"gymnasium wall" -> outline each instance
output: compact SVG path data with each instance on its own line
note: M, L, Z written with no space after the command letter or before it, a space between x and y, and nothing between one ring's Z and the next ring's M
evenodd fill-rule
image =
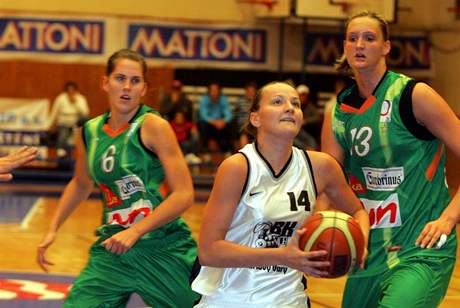
M68 13L95 16L108 16L106 15L152 17L167 20L167 19L204 21L208 22L212 21L216 22L229 21L242 21L246 19L248 11L251 7L243 4L243 8L237 1L229 0L169 0L165 1L153 0L136 0L135 2L125 1L97 0L99 1L85 0L71 1L49 0L40 1L34 0L2 0L0 3L0 9L12 11L24 11L44 13Z
M85 0L69 2L50 0L39 1L29 0L19 1L1 0L0 5L0 16L11 17L49 19L58 18L82 20L88 19L97 20L103 19L110 30L105 36L108 43L103 53L89 56L74 54L57 54L54 58L52 53L34 52L2 52L7 55L0 58L0 66L2 73L0 77L0 97L41 98L48 98L51 102L62 89L63 84L69 80L74 80L79 84L81 92L87 97L91 112L90 116L95 116L106 109L106 98L100 86L105 62L107 58L113 51L126 46L126 42L118 39L126 35L126 20L141 22L184 23L206 26L228 24L235 26L243 20L247 20L249 14L253 14L247 9L249 5L240 6L237 2L228 0L220 1L200 0L199 2L179 0L159 1L142 0L136 1L136 5L125 1L91 1ZM168 90L174 77L174 62L167 61L159 63L148 60L149 64L149 91L145 99L149 105L156 106L162 93ZM195 63L190 67L203 65ZM215 62L210 65L220 66Z
M94 116L100 114L108 109L107 101L105 93L101 87L102 77L104 74L104 65L100 64L56 63L39 62L29 61L4 61L0 62L1 71L0 78L0 97L21 98L47 98L52 103L54 99L63 89L63 86L66 81L71 80L76 81L79 86L80 90L87 98L90 109L90 116ZM174 71L170 68L157 68L148 69L147 77L150 85L147 94L144 99L145 103L155 107L158 101L160 88L169 88L174 76Z
M236 0L202 0L198 1L178 0L161 1L139 0L134 4L124 1L93 1L85 0L69 2L54 0L1 0L0 5L0 14L24 16L75 16L75 18L107 18L111 20L135 20L154 23L159 22L174 24L188 23L200 26L226 26L245 25L277 30L279 21L275 19L258 19L254 17L267 7L260 5L255 6L240 3ZM454 6L455 0L399 0L398 25L392 26L392 35L420 32L429 36L436 44L431 50L431 57L433 66L428 74L422 73L419 77L429 81L449 103L458 115L460 112L460 102L457 97L457 77L460 72L460 39L457 34L459 26L452 13L447 12L449 8ZM77 58L70 58L59 64L40 54L14 59L0 59L2 75L0 88L0 97L44 97L52 99L61 89L65 80L74 79L81 85L81 90L89 98L93 115L106 107L104 96L100 89L100 80L106 55L110 51L106 50L104 55L93 57L96 60L83 63ZM299 56L302 52L301 20L288 21L285 32L286 40L284 45L285 53L284 70L289 71L301 71ZM152 90L147 98L147 102L156 102L159 93L167 89L174 75L175 61L159 63L150 63L154 76L151 81ZM278 70L277 57L269 53L279 51L276 35L268 45L269 70ZM212 64L192 63L188 68L218 67L222 64L215 60ZM238 63L227 64L234 69L239 69ZM290 0L281 0L279 5L284 5ZM109 34L115 36L120 34L116 31ZM258 69L257 65L253 65L254 69Z

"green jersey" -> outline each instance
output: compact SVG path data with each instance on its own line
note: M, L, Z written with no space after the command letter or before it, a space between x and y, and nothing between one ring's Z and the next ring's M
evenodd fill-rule
M443 256L455 258L456 252L456 231L452 232L442 249L423 249L415 246L415 241L426 224L430 221L437 219L451 200L445 180L445 150L443 145L437 138L418 138L407 128L400 111L400 104L411 104L410 98L401 96L410 79L403 75L387 71L373 93L359 108L352 106L357 92L356 83L340 93L333 114L332 126L336 138L343 149L344 157L343 166L351 187L360 199L370 216L371 229L369 241L369 255L366 263L368 268L363 271L359 270L351 275L360 276L374 275L391 268L406 258L414 256Z
M149 214L164 200L159 191L165 177L162 165L156 154L148 150L143 144L140 137L140 129L147 113L156 112L148 106L141 105L138 111L125 128L116 132L111 131L106 124L110 114L106 113L85 123L83 133L86 149L88 168L93 179L103 194L103 212L102 225L98 230L100 235L110 235L130 226ZM161 228L161 234L173 232L178 228L187 228L184 222L179 218L166 225L147 233L144 238L151 236Z

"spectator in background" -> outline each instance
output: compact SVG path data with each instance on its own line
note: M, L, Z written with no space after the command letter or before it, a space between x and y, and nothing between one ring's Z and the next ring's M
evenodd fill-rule
M172 84L172 89L170 94L165 96L160 103L160 114L166 119L171 122L175 118L175 114L180 111L185 117L186 121L192 121L194 117L193 116L193 105L192 101L188 99L182 91L182 83L178 80L174 80Z
M257 90L257 86L255 82L251 81L246 84L245 89L245 96L237 100L234 107L233 113L235 117L235 121L237 132L238 140L236 140L238 144L237 147L241 148L250 142L248 136L243 129L248 119L249 111L251 105L255 97Z
M318 145L319 131L321 127L321 118L317 108L314 103L310 101L309 97L310 93L309 87L301 83L296 89L298 93L301 102L301 106L303 114L303 124L301 129L299 133L296 137L294 141L294 145L298 147L303 149L314 150L318 150Z
M56 148L58 157L64 157L68 155L70 142L73 138L73 129L78 126L82 125L84 121L88 118L89 110L86 98L81 94L79 92L77 83L73 81L69 81L65 83L63 92L57 96L53 104L48 124L48 128L51 129L55 126L57 126L57 135Z
M208 93L200 98L199 105L199 126L201 141L204 149L208 148L210 139L215 140L218 144L221 151L228 153L232 152L232 139L233 135L232 124L233 115L228 102L228 98L224 95L222 95L220 85L216 82L211 82L208 87Z
M183 112L177 111L175 114L174 118L170 123L172 127L177 139L181 149L185 157L186 162L190 164L198 164L202 162L200 158L196 154L198 151L199 143L198 132L195 124L192 120L187 120Z

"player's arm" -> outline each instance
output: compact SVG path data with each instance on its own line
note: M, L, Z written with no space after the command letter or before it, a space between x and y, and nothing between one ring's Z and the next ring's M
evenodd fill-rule
M78 131L75 135L76 142L77 156L74 175L70 182L67 184L59 201L57 209L50 223L48 231L38 248L37 260L40 266L44 271L48 271L48 265L53 265L45 258L45 253L47 249L54 241L57 232L60 227L80 203L88 198L93 189L94 185L88 171L84 145L81 136L81 129L78 129Z
M223 161L218 168L213 187L205 209L200 232L199 245L199 258L202 265L217 267L246 267L276 265L286 265L304 272L313 276L319 276L327 274L316 268L323 266L327 266L328 262L311 261L308 259L323 255L327 252L304 252L298 248L299 237L305 231L297 231L287 246L282 248L253 248L225 240L225 238L241 196L248 170L246 160L242 154L236 154Z
M327 153L336 159L340 165L343 165L344 157L343 150L336 138L333 132L332 125L332 113L335 107L333 106L325 111L324 120L322 127L321 134L321 151Z
M460 131L460 121L444 99L435 91L425 83L417 83L414 88L412 95L412 104L415 117L420 124L425 126L432 134L438 138L460 159L460 138L453 138L451 133ZM422 247L432 248L442 234L449 235L455 226L460 220L460 190L457 191L454 197L438 219L427 224L416 241L416 243Z
M141 128L141 138L144 145L156 154L159 158L164 169L167 183L170 190L170 194L154 210L151 214L136 223L129 228L114 235L103 243L108 250L120 254L126 252L142 235L167 223L177 218L187 209L193 204L194 194L192 179L182 153L180 149L173 131L169 123L159 116L152 114L148 114L145 119Z
M352 191L346 181L340 166L334 158L327 154L313 151L307 151L312 162L314 174L317 186L318 194L325 193L328 198L336 209L340 210L352 216L358 221L363 232L366 245L368 240L369 230L369 217L362 205L360 201Z
M340 145L337 141L332 129L332 116L335 104L331 105L327 105L324 114L324 118L321 131L321 151L327 153L331 155L341 164L343 164L343 151ZM335 207L325 193L318 194L315 210L318 211L327 210Z

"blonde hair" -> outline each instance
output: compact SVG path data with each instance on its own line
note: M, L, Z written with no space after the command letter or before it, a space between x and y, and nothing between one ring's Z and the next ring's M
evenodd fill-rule
M389 29L387 21L379 14L375 12L364 10L348 18L347 22L345 24L345 36L348 29L348 27L352 20L362 17L367 17L371 18L375 20L379 23L379 26L383 36L383 40L385 41L389 40ZM348 75L353 75L351 68L348 62L344 53L335 61L334 68L339 72Z

